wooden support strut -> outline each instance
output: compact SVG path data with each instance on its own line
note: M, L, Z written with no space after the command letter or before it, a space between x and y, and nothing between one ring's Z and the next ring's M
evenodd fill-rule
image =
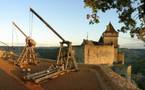
M36 53L34 49L35 47L35 43L36 45L35 41L26 35L13 21L12 23L26 38L26 44L22 52L19 57L15 63L16 64L22 68L26 67L28 64L36 64L40 61L38 61Z
M73 53L71 42L67 42L67 44L63 42L62 43L61 41L60 46L57 59L57 65L64 65L64 70L72 70L70 69L78 70L78 67L76 61L74 57L74 51ZM64 47L64 45L65 44L68 46Z

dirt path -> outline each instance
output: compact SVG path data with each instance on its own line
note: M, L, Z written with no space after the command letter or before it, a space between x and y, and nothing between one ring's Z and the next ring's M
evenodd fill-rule
M97 83L100 86L100 90L106 90L107 89L107 90L111 90L112 87L110 85L108 85L108 83L106 83L106 82L108 82L107 80L104 79L101 73L98 72L99 72L93 69L90 70L96 74L97 80L98 81ZM104 82L105 82L105 83Z

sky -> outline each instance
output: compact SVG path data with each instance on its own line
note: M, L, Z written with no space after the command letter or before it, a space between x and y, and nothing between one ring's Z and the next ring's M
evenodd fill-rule
M32 14L29 10L30 6L32 8L42 17L65 39L71 41L73 45L79 45L82 43L83 39L86 39L88 34L88 39L91 40L97 41L105 30L107 25L110 21L116 30L120 28L121 26L122 25L118 23L118 20L117 15L114 10L108 11L104 13L99 12L98 15L100 20L100 24L89 25L89 21L86 18L86 14L91 13L91 11L89 8L85 8L84 5L83 0L31 0L1 0L0 3L0 41L4 42L11 46L24 45L25 45L25 37L12 25L12 21L14 21L27 35L32 37L36 42L38 47L39 46L58 46L61 41L57 36L40 21L36 16ZM135 38L130 38L129 34L127 32L126 34L120 33L119 36L119 43L120 47L125 48L144 48L144 43L141 41Z

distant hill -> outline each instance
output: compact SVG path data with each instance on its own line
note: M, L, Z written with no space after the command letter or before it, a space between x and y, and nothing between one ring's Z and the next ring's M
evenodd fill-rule
M145 49L127 49L121 48L123 49L119 49L125 53L125 65L132 65L132 71L134 74L141 73L145 75Z
M36 47L36 49L35 50L39 58L44 58L49 59L56 60L58 52L58 47ZM21 46L9 47L9 48L6 46L0 46L0 50L12 51L18 55L21 53L24 47L25 46Z
M57 56L59 48L57 47L39 47L38 46L37 51L39 55L39 57L44 58L46 58L56 60L57 58Z

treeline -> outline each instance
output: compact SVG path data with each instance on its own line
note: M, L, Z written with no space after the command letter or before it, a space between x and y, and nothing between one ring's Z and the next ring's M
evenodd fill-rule
M56 60L58 52L58 47L36 47L36 49L35 50L39 58L43 58ZM21 55L20 54L22 51L24 47L25 46L20 46L10 47L4 46L0 46L0 50L11 51L17 54L17 55Z

